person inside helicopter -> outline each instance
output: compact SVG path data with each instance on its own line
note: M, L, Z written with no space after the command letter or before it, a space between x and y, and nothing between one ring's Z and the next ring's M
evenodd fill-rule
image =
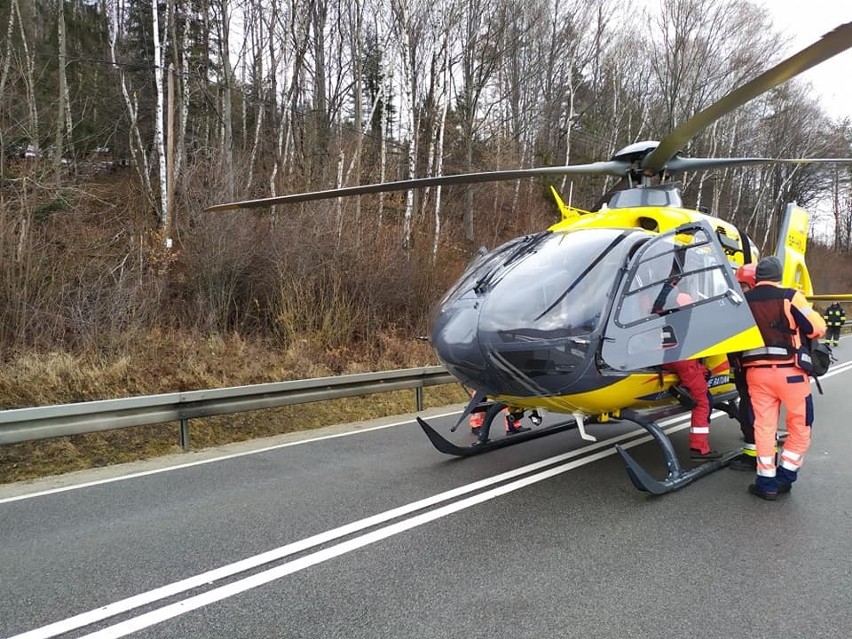
M700 461L717 459L722 455L709 445L710 417L712 410L712 399L707 380L709 372L700 359L692 359L672 362L661 365L663 371L675 373L679 378L679 384L675 385L670 391L684 407L691 409L691 420L689 436L690 459ZM652 306L652 313L663 314L672 308L685 306L693 303L694 299L685 289L679 287L683 276L685 251L679 250L673 256L669 276L663 284Z
M691 459L698 461L717 459L722 455L710 447L710 414L714 408L707 380L708 372L701 360L688 359L661 365L663 370L677 375L680 382L670 390L681 404L691 410L689 433L689 455ZM692 303L692 296L684 292L677 292L678 277L668 279L655 302L655 312L663 312L666 298L672 297L680 307Z

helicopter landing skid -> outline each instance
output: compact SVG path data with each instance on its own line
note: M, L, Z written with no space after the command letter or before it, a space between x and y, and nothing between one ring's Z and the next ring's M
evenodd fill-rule
M625 464L629 476L636 489L656 495L660 495L680 489L699 478L725 466L742 452L740 448L731 449L715 460L708 461L694 468L685 470L681 467L671 441L656 420L684 412L679 406L659 409L650 414L641 415L634 410L624 409L620 412L619 420L634 422L646 429L661 447L668 470L668 476L662 480L655 479L620 445L614 446ZM448 455L468 457L579 427L574 418L543 428L524 431L494 440L489 440L489 432L492 421L505 406L500 403L493 403L488 406L476 441L467 446L460 446L448 440L421 418L417 416L417 421L437 450ZM724 412L734 419L738 419L736 392L730 392L714 398L713 408Z
M642 491L657 495L665 494L680 489L699 478L721 468L727 464L741 453L741 448L734 448L721 455L718 459L706 462L694 468L687 470L682 469L669 438L656 421L644 417L631 410L621 410L620 419L634 422L647 430L660 446L663 452L668 470L668 476L661 481L654 478L621 446L616 444L615 448L624 461L628 475L636 488Z
M468 446L460 446L448 440L440 434L424 420L418 417L417 421L437 450L445 454L462 457L469 457L512 445L575 428L578 424L572 419L539 429L529 429L494 440L488 439L488 431L490 424L487 416L476 441Z

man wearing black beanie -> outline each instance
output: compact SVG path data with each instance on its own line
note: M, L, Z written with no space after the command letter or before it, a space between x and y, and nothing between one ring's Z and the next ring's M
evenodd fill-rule
M756 267L756 285L745 296L766 346L743 352L741 357L754 413L755 442L757 455L756 480L749 488L750 493L767 500L775 500L778 494L789 492L798 475L805 453L809 447L813 414L813 407L808 373L800 367L798 356L803 348L802 337L813 338L822 336L826 329L825 321L808 303L803 294L795 289L781 286L784 266L776 256L760 259ZM778 420L782 404L785 408L788 436L780 453L780 462L776 469L775 449Z

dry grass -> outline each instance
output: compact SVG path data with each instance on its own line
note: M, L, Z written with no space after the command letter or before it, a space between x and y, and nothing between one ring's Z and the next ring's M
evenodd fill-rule
M56 404L137 395L233 386L377 370L386 370L435 364L430 348L421 342L382 334L370 352L360 354L345 348L323 350L317 338L305 337L278 351L264 343L251 343L237 336L197 340L189 336L155 332L146 340L137 335L137 353L111 361L93 354L75 356L67 353L23 354L11 358L0 371L0 400L6 408ZM178 424L163 424L0 446L0 484L180 452ZM413 390L397 392L200 419L190 421L190 441L193 449L384 416L415 411ZM466 395L458 385L428 388L423 395L427 408L464 401Z

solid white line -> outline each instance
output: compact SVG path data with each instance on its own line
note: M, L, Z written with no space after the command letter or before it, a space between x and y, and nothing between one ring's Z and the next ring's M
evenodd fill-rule
M128 611L189 590L210 584L214 582L360 531L487 487L591 452L632 438L645 433L644 429L637 430L578 449L426 498L269 551L264 553L175 582L15 636L9 639L48 639ZM661 425L675 424L689 418L687 414L663 421Z
M163 622L167 620L271 582L281 578L449 515L548 479L583 465L599 460L616 453L614 447L542 472L415 516L311 554L232 583L140 615L96 632L84 635L79 639L115 639ZM629 448L651 440L651 435L627 443L623 448ZM689 424L683 424L666 431L670 433L687 428Z
M843 362L845 363L835 365L824 375L819 379L825 379L844 372L848 371L852 366L852 362Z
M208 459L201 460L114 477L61 487L18 496L0 499L0 505L11 502L84 488L182 469L241 457L304 444L354 435L414 423L413 419L397 422L362 429L279 444L258 449L223 455ZM432 415L429 418L438 418L460 414L461 410Z

